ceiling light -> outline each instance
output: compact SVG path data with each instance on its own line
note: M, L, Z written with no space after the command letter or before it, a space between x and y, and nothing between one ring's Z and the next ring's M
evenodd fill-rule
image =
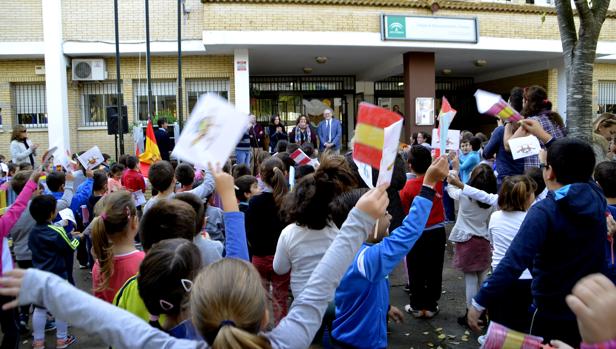
M403 86L404 84L404 82L398 82L398 86Z
M448 75L452 73L452 70L448 68L446 68L442 70L442 74L447 75Z
M487 61L484 59L479 59L474 62L475 66L479 67L483 67L487 65Z
M319 57L315 57L315 61L320 64L325 64L327 62L328 58L324 56L317 56Z
M309 67L305 67L304 66L303 71L305 74L309 74L312 73L313 69Z

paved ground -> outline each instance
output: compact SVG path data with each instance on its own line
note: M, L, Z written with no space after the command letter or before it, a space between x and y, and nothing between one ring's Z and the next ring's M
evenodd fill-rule
M452 246L448 246L443 277L443 292L440 303L441 312L433 320L416 320L409 315L405 315L405 322L401 324L391 324L391 333L389 339L389 348L419 349L421 348L434 349L442 348L461 349L479 348L474 334L469 334L466 330L456 323L456 318L464 313L464 285L461 273L451 268ZM400 266L391 276L391 304L403 310L404 305L408 303L408 296L403 289L404 280L403 275L404 269ZM108 348L101 339L94 334L88 334L73 326L70 332L78 337L78 343L70 348L82 348L103 349ZM90 274L82 270L75 270L76 281L81 289L88 290L91 286L91 279ZM51 333L47 335L47 348L55 348L55 333ZM31 348L31 337L23 337L21 348Z

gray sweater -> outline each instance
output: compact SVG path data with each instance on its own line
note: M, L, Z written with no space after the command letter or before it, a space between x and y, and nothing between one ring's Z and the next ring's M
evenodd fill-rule
M13 247L15 255L15 259L18 261L27 261L32 260L32 254L28 246L28 241L29 235L33 228L35 227L36 223L29 211L30 201L27 207L10 231L10 235L13 240ZM57 203L57 210L60 211L69 207L73 197L74 190L72 181L68 181L65 185L64 193L61 199Z
M207 343L174 338L127 312L75 288L64 280L52 274L34 269L28 269L23 280L19 297L19 305L37 304L45 307L58 318L82 328L91 333L96 333L110 345L116 348L209 348ZM263 333L269 340L274 349L308 348L321 323L325 311L342 277L354 259L355 255L375 225L375 220L355 207L334 241L313 273L305 289L294 302L294 306L290 311L271 332Z
M194 194L198 197L203 200L213 193L215 189L215 182L213 176L209 170L205 170L205 173L203 183L194 189L186 192ZM157 196L152 196L146 203L143 208L143 214L144 214L161 199ZM176 196L174 192L165 199L172 199Z

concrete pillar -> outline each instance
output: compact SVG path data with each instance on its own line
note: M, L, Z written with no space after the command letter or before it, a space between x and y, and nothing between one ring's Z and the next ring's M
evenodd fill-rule
M248 49L235 49L234 54L234 77L235 99L235 105L236 109L247 114L250 113L250 96L249 73L249 54Z
M67 83L67 60L63 53L62 9L61 0L44 0L42 4L43 27L45 54L44 53L45 65L46 95L48 126L49 146L58 145L62 147L66 150L70 149L69 115L68 110Z
M403 55L404 83L405 111L406 118L403 142L408 143L411 135L414 132L424 131L430 134L433 126L417 126L415 121L415 104L416 98L423 97L435 98L435 54L432 52L408 52Z

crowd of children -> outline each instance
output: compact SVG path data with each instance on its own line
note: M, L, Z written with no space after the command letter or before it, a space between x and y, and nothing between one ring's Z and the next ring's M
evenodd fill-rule
M520 123L499 126L489 139L464 132L459 150L434 159L425 141L410 147L398 156L391 187L384 185L368 190L349 154L342 156L329 151L319 155L312 144L290 144L280 138L270 151L256 150L247 163L214 164L209 169L198 169L186 163L158 161L142 174L136 156L123 156L114 163L67 173L54 169L15 169L6 182L17 196L0 220L2 263L0 289L3 347L18 347L20 334L29 331L30 314L34 349L45 348L45 330L56 328L56 348L66 348L78 340L68 332L69 324L91 331L115 348L306 348L315 342L331 348L387 348L387 319L399 320L403 313L391 303L388 276L399 263L407 267L409 302L403 309L416 318L430 319L438 315L447 241L454 244L453 266L464 274L467 313L457 322L479 332L488 319L519 331L543 337L559 348L572 345L616 347L614 330L593 331L597 318L613 322L616 311L616 269L613 235L616 230L616 162L595 163L593 148L586 142L563 136L555 115L547 103L525 110L529 117ZM529 134L537 136L545 148L534 167L532 160L513 160L507 140ZM73 261L76 256L81 266L92 269L91 295L73 286ZM311 159L306 165L294 163L298 148ZM457 203L453 212L444 203L445 194ZM529 101L542 92L532 88ZM452 215L456 223L446 230ZM603 273L607 278L590 274Z

